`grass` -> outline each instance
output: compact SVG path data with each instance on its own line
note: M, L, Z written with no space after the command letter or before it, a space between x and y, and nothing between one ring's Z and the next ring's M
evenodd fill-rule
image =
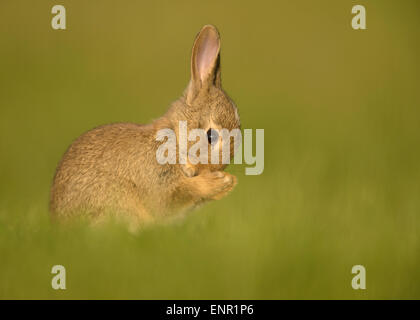
M3 42L0 58L4 63L0 78L0 298L37 299L87 298L144 299L295 299L363 299L420 299L420 167L419 84L418 6L417 2L368 1L368 31L353 31L350 27L352 1L284 4L279 3L228 5L224 3L133 4L117 7L106 1L85 3L64 1L68 14L68 31L52 31L49 25L51 4L34 6L27 1L4 1L0 6L0 31ZM163 113L169 103L179 95L188 80L188 57L193 37L202 25L210 22L218 26L222 34L223 84L239 107L243 128L265 129L265 170L261 176L245 176L245 165L233 165L228 170L238 176L239 184L230 196L193 212L181 223L152 227L134 236L117 224L93 230L82 224L63 230L50 224L47 207L49 189L56 164L70 142L84 131L100 124L119 121L147 122ZM67 291L56 291L51 288L51 267L56 264L65 265L67 272ZM351 268L357 264L365 265L367 273L367 290L353 290Z

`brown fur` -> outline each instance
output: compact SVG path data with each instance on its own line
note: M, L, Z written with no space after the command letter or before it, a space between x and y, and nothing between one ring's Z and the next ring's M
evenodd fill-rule
M156 151L162 142L156 141L157 130L169 128L175 131L179 140L178 126L180 120L187 121L189 130L195 128L225 128L231 130L240 126L236 108L221 87L220 68L220 37L214 26L206 25L197 36L193 48L191 64L191 81L183 96L173 103L164 116L147 125L120 123L101 126L87 132L74 141L59 163L52 186L50 208L53 218L62 221L74 216L85 217L92 221L97 222L109 216L122 217L135 227L159 220L197 206L209 200L221 199L231 191L236 183L236 178L228 173L222 172L226 165L200 164L196 165L186 164L159 164L156 159Z

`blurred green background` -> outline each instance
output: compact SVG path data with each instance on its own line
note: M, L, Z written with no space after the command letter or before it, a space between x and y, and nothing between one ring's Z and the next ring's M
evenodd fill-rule
M375 0L308 1L36 1L1 0L0 8L0 298L44 298L214 299L344 298L357 299L420 298L420 89L420 2ZM243 128L265 129L265 170L261 176L246 176L242 165L230 166L229 171L238 176L239 184L230 196L193 212L180 223L150 228L137 235L130 234L121 225L92 230L82 225L63 230L50 225L47 208L51 181L58 161L72 140L85 131L101 124L122 121L146 123L164 113L168 105L181 94L189 79L189 60L193 39L202 26L209 23L216 24L222 35L222 74L224 87L239 107ZM356 4L366 5L368 30L358 31L351 29L351 7ZM67 291L56 291L51 288L51 266L63 264L67 271ZM51 7L56 4L63 4L67 11L67 31L51 29ZM365 265L367 273L367 290L353 290L351 268L358 264Z

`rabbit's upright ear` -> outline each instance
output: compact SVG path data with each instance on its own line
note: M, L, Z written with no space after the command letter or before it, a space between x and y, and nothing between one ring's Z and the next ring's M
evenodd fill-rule
M221 87L220 64L220 37L216 28L211 25L205 25L196 37L192 51L191 64L191 79L187 93L187 101L192 101L201 89L205 89L211 86Z

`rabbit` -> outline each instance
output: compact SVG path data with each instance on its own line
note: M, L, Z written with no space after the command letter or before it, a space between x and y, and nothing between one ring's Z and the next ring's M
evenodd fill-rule
M237 177L224 171L227 164L198 163L193 165L189 160L185 163L161 164L156 161L156 152L161 144L156 138L159 130L169 128L175 132L177 141L179 141L179 121L185 121L189 130L198 128L206 131L209 135L209 140L204 142L210 150L213 144L211 130L226 129L240 129L240 121L237 108L221 86L220 54L220 36L218 30L212 25L205 25L197 35L193 45L191 60L191 79L182 96L170 105L166 113L149 124L119 123L103 125L84 133L71 144L59 163L55 173L50 195L50 211L53 221L66 221L74 217L86 218L94 224L110 216L126 219L133 229L180 215L209 201L224 198L237 184ZM220 135L215 143L221 144ZM180 155L177 148L177 160ZM231 144L232 156L234 151ZM188 142L189 149L192 142Z

